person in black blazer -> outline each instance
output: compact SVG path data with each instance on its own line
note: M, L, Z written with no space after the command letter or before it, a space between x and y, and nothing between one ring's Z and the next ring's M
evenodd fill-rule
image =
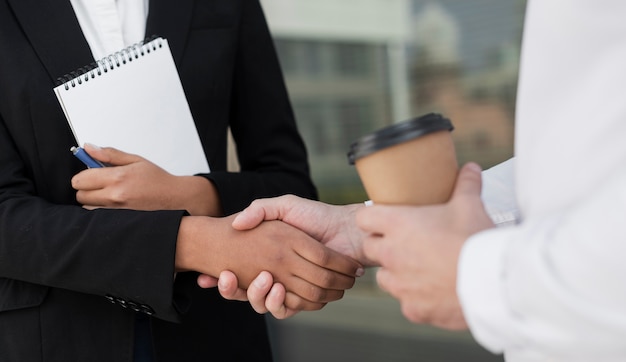
M230 218L212 219L205 216L189 216L188 210L133 207L88 209L81 207L90 196L72 189L88 178L83 165L67 151L75 142L52 89L58 78L94 61L68 0L0 0L0 192L0 361L132 361L135 342L138 316L148 316L148 335L158 361L198 361L221 360L227 350L227 361L271 361L271 355L264 317L255 313L248 304L223 300L214 289L200 289L196 283L197 271L215 276L222 269L239 270L248 282L262 270L263 254L247 255L242 245L256 251L261 246L307 248L328 259L319 269L314 268L315 258L301 265L285 264L304 279L322 270L328 282L316 284L318 294L293 298L300 308L320 309L327 301L338 299L354 280L355 262L331 253L310 239L276 223L246 235L230 230ZM258 0L151 0L145 34L162 36L168 39L212 173L202 176L215 194L213 216L235 214L255 199L290 193L313 199L317 193L310 179L305 148L297 130L269 32ZM227 130L230 126L236 143L241 172L226 172ZM316 289L294 283L293 292ZM291 240L272 240L272 236L292 238L301 244L289 244ZM115 150L104 149L101 154L116 155ZM337 267L341 274L322 267ZM232 260L217 259L229 255Z

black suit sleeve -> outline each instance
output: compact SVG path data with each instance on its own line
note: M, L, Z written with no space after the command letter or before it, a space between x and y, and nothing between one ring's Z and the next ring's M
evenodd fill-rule
M127 210L100 210L88 211L77 205L53 203L37 194L38 190L28 173L23 160L31 157L18 152L5 121L0 117L0 288L2 292L0 308L13 309L27 306L34 301L24 299L25 289L31 290L35 284L42 290L46 287L55 287L103 297L107 296L149 307L159 317L171 320L178 318L172 302L173 256L175 252L175 241L183 211L142 212ZM67 178L68 186L71 173L61 168L58 176ZM27 295L38 296L45 294L40 292ZM27 283L17 288L16 283Z

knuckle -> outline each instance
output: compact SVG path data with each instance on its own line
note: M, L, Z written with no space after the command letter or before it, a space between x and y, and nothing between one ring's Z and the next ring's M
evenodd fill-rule
M122 206L126 204L128 201L128 197L127 193L123 190L117 188L113 190L112 190L110 194L110 199L113 204L118 206Z
M113 170L115 171L111 173L112 181L116 184L121 184L127 177L126 167L115 167Z
M308 296L311 301L318 302L325 300L326 296L327 295L326 290L316 286L311 286L308 292Z
M320 265L324 266L329 264L331 259L331 254L330 250L322 246L316 249L314 256L317 264Z
M344 291L342 290L338 290L334 291L328 292L327 291L326 296L324 301L326 302L330 302L335 301L342 299L344 295Z
M307 304L304 299L301 298L291 293L287 293L284 304L287 308L295 310L304 310Z
M326 287L327 288L335 285L336 283L336 279L337 279L334 273L330 271L326 270L325 270L318 274L318 282L322 287Z

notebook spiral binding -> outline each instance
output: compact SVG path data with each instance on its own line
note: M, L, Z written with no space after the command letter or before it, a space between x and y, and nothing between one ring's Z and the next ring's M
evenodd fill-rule
M129 46L115 53L109 55L88 65L71 72L57 79L56 85L64 85L65 91L75 87L96 77L120 67L127 63L146 55L162 47L162 39L155 35L145 39L142 41Z

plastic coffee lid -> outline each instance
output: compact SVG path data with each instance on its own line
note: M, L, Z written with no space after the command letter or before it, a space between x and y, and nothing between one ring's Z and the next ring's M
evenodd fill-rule
M348 160L350 164L354 164L356 160L383 149L436 131L447 130L452 131L454 128L450 120L439 114L431 113L422 116L388 126L363 137L351 144L348 154Z

